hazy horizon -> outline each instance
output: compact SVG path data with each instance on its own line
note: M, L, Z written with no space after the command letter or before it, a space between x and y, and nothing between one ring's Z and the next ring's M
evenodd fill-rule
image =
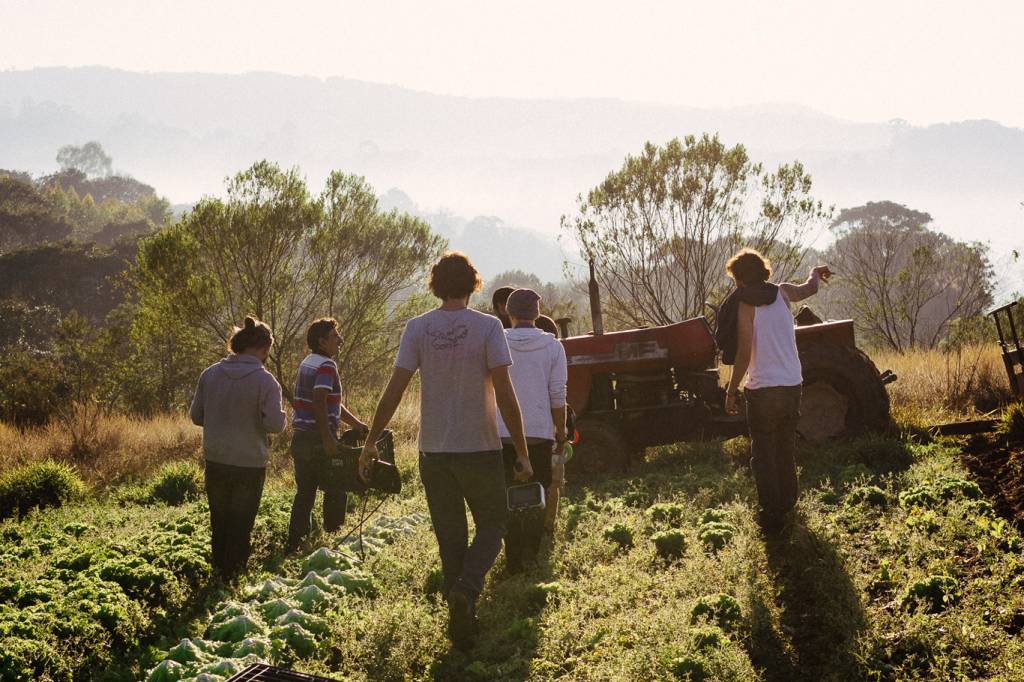
M9 29L0 48L0 69L27 69L42 66L107 66L135 71L239 73L265 71L297 76L342 77L445 95L514 98L613 98L631 102L721 108L778 103L798 104L850 121L873 122L901 118L918 125L969 119L991 119L1013 127L1024 127L1024 101L1014 89L1024 53L1020 36L1024 22L1024 5L988 0L976 3L870 0L847 6L803 0L769 3L732 0L715 3L639 1L626 8L617 3L587 1L478 3L451 0L423 3L407 0L380 5L322 0L261 7L237 0L208 3L186 0L169 5L152 1L110 0L101 4L45 0L15 0L0 4L0 23Z
M554 239L560 215L573 212L574 200L643 146L691 133L719 132L727 144L744 143L753 158L769 166L798 159L815 179L815 195L838 208L887 199L933 214L935 227L957 238L988 242L996 261L1024 245L1019 235L1024 224L1024 100L1014 86L1024 59L1024 4L871 1L845 6L799 0L767 4L735 0L715 4L640 2L629 5L573 0L557 3L394 2L379 6L327 0L258 7L236 0L215 3L112 0L103 4L15 0L0 4L0 24L7 29L0 47L0 165L40 173L52 170L57 146L97 139L112 153L116 165L180 204L222 191L222 179L261 158L301 167L314 188L331 168L365 175L380 194L399 188L425 213L453 212L464 222L495 215L508 230L528 229Z

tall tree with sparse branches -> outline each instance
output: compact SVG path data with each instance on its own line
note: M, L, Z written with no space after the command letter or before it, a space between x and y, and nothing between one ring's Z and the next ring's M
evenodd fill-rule
M715 135L674 139L661 148L648 142L640 155L627 157L623 166L578 201L578 214L562 219L562 228L575 240L585 258L596 261L610 323L621 326L663 325L702 314L705 302L722 297L729 285L723 269L728 257L742 245L756 247L772 259L779 277L787 277L800 260L803 238L816 227L825 227L832 213L811 195L811 179L799 162L779 166L773 173L766 173L762 165L751 161L743 145L727 146Z
M985 246L979 243L963 243L930 228L931 215L889 201L881 201L842 210L833 225L836 239L827 254L838 275L828 298L840 314L852 317L870 342L901 352L917 348L934 348L943 340L954 320L971 318L982 313L992 302L992 269Z

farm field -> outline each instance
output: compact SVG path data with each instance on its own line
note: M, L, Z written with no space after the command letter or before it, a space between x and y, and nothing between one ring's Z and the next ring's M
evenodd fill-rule
M407 440L399 454L407 486L402 498L383 503L384 522L406 526L369 543L365 561L318 563L315 552L322 545L354 555L353 539L316 534L298 556L281 556L291 492L287 474L272 479L259 512L251 571L232 587L210 583L206 511L184 465L158 470L147 485L122 486L0 524L3 541L0 622L2 680L223 679L244 660L268 659L339 680L603 679L780 680L807 679L1024 679L1024 569L1019 532L1005 517L1009 509L987 480L973 478L960 452L1020 450L1005 433L1020 433L1019 411L998 437L965 441L875 437L800 451L802 490L797 521L776 541L760 538L754 520L754 489L743 460L746 440L685 444L654 450L628 475L572 484L566 492L558 528L536 568L509 578L499 560L481 601L482 639L468 656L448 648L434 537L420 515L425 511ZM313 584L324 597L298 603L296 594ZM373 589L354 589L340 575L348 570Z

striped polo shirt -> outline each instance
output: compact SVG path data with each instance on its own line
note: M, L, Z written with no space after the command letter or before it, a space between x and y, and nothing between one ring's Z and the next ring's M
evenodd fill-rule
M293 421L293 429L303 431L313 431L317 429L313 409L313 395L315 389L329 389L327 401L327 415L332 431L338 433L340 429L340 408L342 395L339 375L335 361L323 355L311 353L303 360L298 371L292 404L294 412Z

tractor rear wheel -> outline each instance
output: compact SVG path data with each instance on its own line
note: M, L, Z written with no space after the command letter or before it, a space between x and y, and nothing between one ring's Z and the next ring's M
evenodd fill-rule
M890 401L878 369L867 355L855 347L836 344L804 344L799 351L804 380L798 431L805 439L815 442L831 438L885 430L890 424Z
M567 465L569 473L573 475L593 475L623 472L629 467L631 449L621 428L613 422L607 420L582 418L577 423L577 430L579 434L579 442L574 448L573 456Z

